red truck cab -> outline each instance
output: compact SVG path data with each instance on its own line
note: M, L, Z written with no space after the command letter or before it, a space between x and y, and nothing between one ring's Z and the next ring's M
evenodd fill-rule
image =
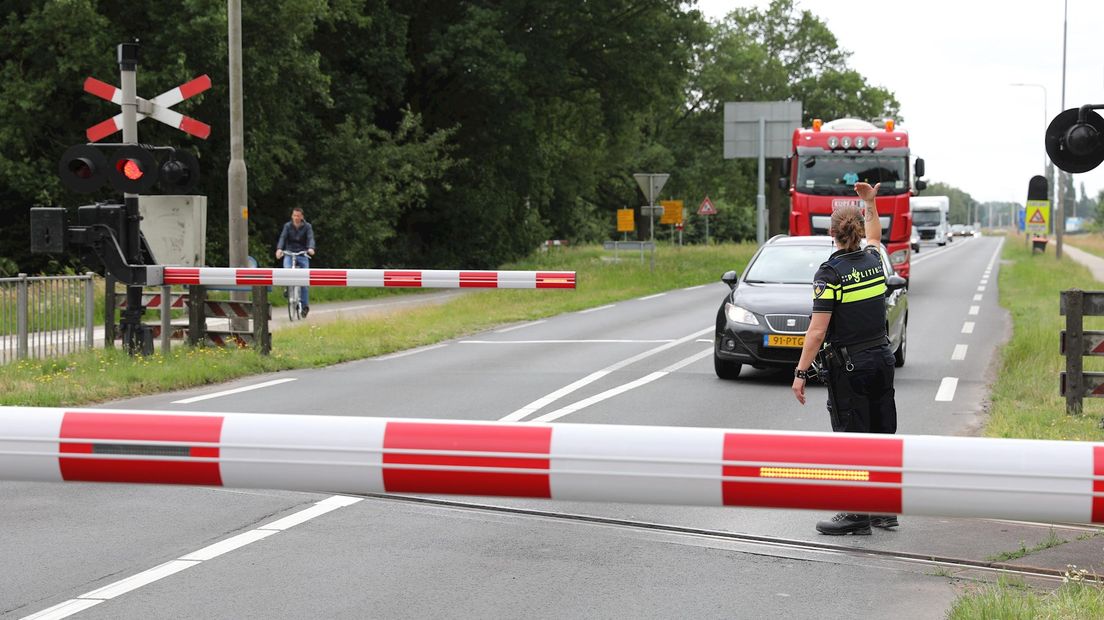
M790 193L790 235L828 235L832 210L844 206L864 206L852 188L855 182L881 183L876 202L882 227L882 241L886 246L894 270L908 282L910 275L910 241L912 222L909 198L926 185L919 177L924 175L924 162L920 158L915 161L915 175L910 179L910 152L907 132L895 127L894 120L885 120L880 127L862 120L845 118L824 123L816 118L811 128L797 128L793 134L793 150L787 166L788 176L780 179L780 186Z

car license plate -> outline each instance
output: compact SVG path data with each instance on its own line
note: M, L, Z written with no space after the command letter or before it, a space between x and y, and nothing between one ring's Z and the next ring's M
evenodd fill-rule
M764 337L764 346L769 347L778 347L799 348L803 347L805 337L802 335L790 335L766 334Z

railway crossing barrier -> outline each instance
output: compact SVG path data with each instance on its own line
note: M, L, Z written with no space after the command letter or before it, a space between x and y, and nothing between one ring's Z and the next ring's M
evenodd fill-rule
M0 479L16 481L65 481L172 484L348 493L459 494L563 500L688 505L760 507L1104 524L1104 443L964 437L883 435L615 425L515 423L329 416L0 407Z

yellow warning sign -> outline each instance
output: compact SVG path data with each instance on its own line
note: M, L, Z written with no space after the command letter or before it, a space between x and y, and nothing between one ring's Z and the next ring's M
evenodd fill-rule
M661 224L681 224L683 221L683 200L669 200L667 201L660 201L660 205L664 207L664 212L659 222Z
M619 209L617 212L617 232L631 232L635 230L635 224L634 209Z
M1026 204L1025 217L1025 229L1027 233L1034 234L1048 234L1049 228L1050 204L1048 200L1028 200Z

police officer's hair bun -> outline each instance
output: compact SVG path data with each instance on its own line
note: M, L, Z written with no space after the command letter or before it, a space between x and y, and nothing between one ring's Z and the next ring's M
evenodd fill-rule
M858 250L865 231L861 212L858 207L841 207L834 210L831 219L831 232L836 241L839 248L845 250Z

